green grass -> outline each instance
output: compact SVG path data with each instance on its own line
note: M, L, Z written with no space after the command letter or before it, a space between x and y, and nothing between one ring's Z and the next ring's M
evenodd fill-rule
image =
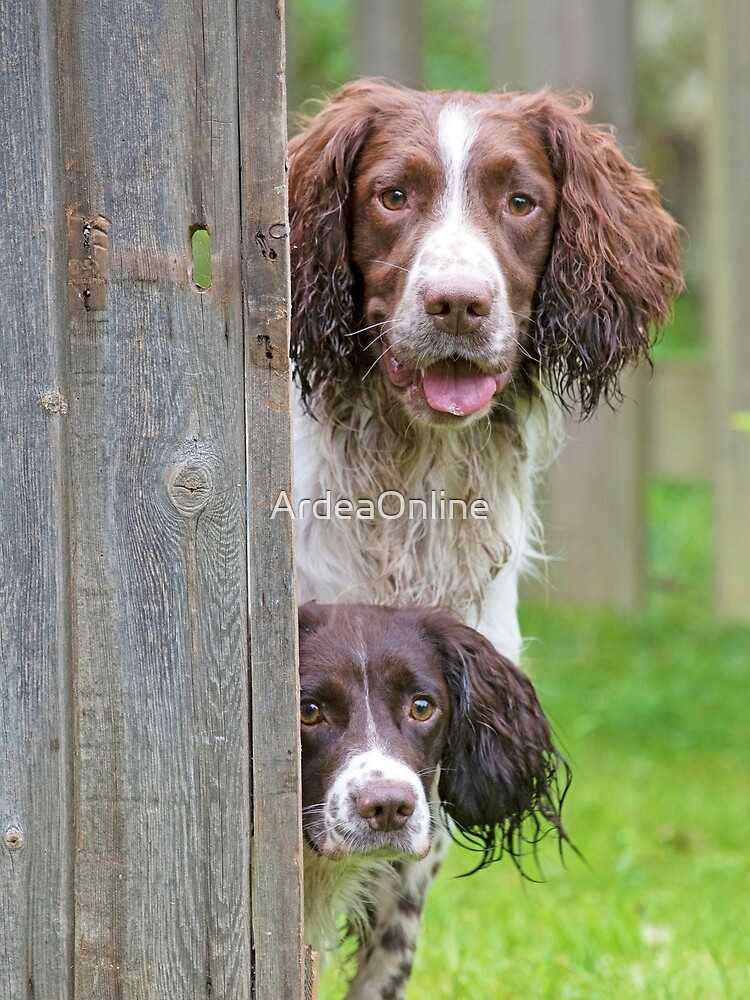
M750 723L750 631L717 625L710 616L708 498L705 489L660 483L649 491L651 593L647 609L632 615L553 608L526 608L522 614L524 634L533 636L526 662L575 775L566 805L568 830L586 862L569 852L563 867L550 840L541 848L544 883L523 883L508 860L465 879L450 877L467 870L470 857L455 847L430 897L408 1000L740 1000L750 996ZM344 995L340 979L329 970L320 995L327 1000Z

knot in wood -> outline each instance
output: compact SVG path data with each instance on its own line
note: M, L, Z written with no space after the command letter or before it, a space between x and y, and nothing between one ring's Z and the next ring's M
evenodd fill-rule
M4 844L8 851L15 852L20 851L23 847L25 843L24 830L15 823L11 823L4 831L3 840Z
M44 412L51 414L60 414L65 415L68 411L68 403L64 395L57 387L40 396L39 403Z
M191 517L197 515L206 505L213 491L213 483L209 468L206 463L196 459L190 459L179 466L172 478L168 488L170 499L174 507L185 517Z

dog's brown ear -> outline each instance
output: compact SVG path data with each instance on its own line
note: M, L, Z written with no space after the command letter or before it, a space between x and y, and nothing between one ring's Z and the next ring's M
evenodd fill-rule
M355 279L350 260L349 237L349 199L353 168L380 105L376 92L388 88L361 81L343 87L289 144L289 206L291 233L292 297L291 352L304 401L308 407L317 389L346 381L356 372L361 345L358 337L352 335L355 329Z
M591 414L600 399L620 400L619 378L623 367L649 357L652 336L669 318L673 298L683 287L679 240L680 227L662 207L656 187L622 155L610 131L587 123L582 116L591 108L591 101L579 100L576 106L548 92L518 98L518 110L538 133L547 153L560 190L557 223L550 259L537 294L531 350L561 398L579 406L583 416Z
M328 605L321 605L314 601L299 606L298 612L298 620L300 636L315 632L320 628L329 620L331 613L331 607Z
M446 748L441 765L439 792L444 809L468 838L479 843L486 863L506 851L518 858L524 842L535 841L550 827L564 838L560 810L569 778L567 768L555 748L548 723L532 685L527 676L499 652L479 633L442 612L427 612L425 629L439 656L451 696L451 714Z

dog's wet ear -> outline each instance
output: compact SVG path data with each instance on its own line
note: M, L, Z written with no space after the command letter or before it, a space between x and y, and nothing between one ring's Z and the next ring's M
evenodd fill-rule
M317 391L361 377L360 367L364 358L359 337L353 335L356 317L355 275L350 259L349 236L349 202L354 168L387 89L359 81L343 87L289 144L289 204L291 235L292 294L291 353L304 402L309 408Z
M621 399L620 379L622 370L648 357L653 337L670 317L672 300L683 288L679 226L663 208L656 187L641 171L626 160L609 130L588 124L583 115L591 108L588 99L574 104L547 91L518 98L517 106L545 145L560 191L556 231L548 265L538 291L530 350L547 373L547 381L563 402L587 416L593 412L600 399L617 402Z
M299 606L298 613L299 630L300 636L316 632L329 620L331 613L331 607L328 605L319 604L315 601L311 601Z
M444 612L425 612L426 634L436 649L451 696L451 714L448 737L441 767L439 793L443 807L467 842L476 846L484 856L480 866L507 852L517 859L523 854L523 843L534 843L550 829L566 840L559 814L569 778L568 769L555 748L549 725L528 677L475 630Z

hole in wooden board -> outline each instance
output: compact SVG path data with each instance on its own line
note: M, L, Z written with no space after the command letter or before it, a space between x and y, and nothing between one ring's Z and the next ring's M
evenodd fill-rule
M192 279L195 285L202 291L210 289L212 281L211 238L206 226L194 226L191 231L192 267Z

